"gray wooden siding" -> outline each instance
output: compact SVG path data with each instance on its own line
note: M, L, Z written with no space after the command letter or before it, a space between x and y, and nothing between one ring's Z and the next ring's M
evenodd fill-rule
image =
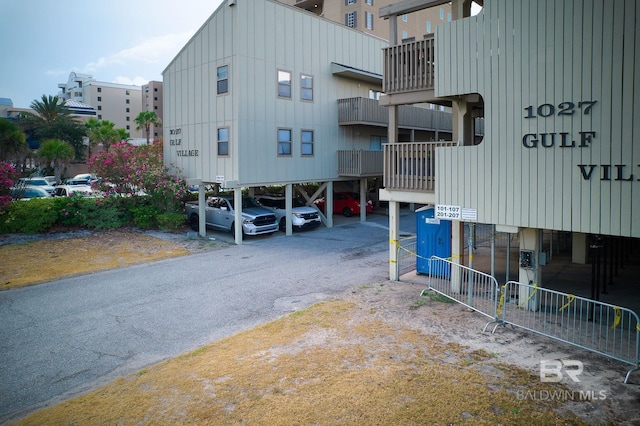
M223 4L187 45L165 71L165 139L169 139L170 128L180 127L191 149L200 149L199 157L177 157L173 147L165 145L165 156L183 168L185 176L214 181L219 176L244 186L311 181L337 179L337 151L341 149L368 149L369 141L354 141L350 132L339 128L337 99L344 97L367 97L370 89L380 90L379 86L338 77L331 74L331 61L382 75L381 50L385 42L294 8L269 0L237 2L232 8ZM293 137L292 157L277 157L277 128L291 128ZM284 100L277 97L277 70L286 70L292 73L292 100ZM216 67L229 64L229 96L216 96ZM230 155L225 158L216 156L217 127L230 128ZM302 129L314 131L314 157L300 156L300 135ZM314 102L300 101L300 73L313 76Z
M640 99L640 34L637 30L640 14L640 5L634 0L519 0L486 0L483 12L474 17L438 26L436 33L436 96L443 96L479 92L485 100L485 137L483 143L475 147L444 149L438 155L436 197L439 204L448 204L477 209L479 222L560 230L640 237L640 144L633 140L640 138L640 108L634 100ZM525 134L566 133L579 145L581 132L597 132L588 148L559 148L559 134L553 148L525 148L522 141ZM562 116L557 114L559 104L573 101L576 105L574 115ZM578 164L597 165L589 181L583 178ZM555 114L543 117L536 111L539 105L553 105ZM632 181L618 181L615 165L624 165L623 178L634 176ZM597 101L587 116L578 101ZM603 165L611 164L610 180L603 180ZM531 105L537 118L525 118L527 106ZM542 106L543 116L550 111L550 106Z

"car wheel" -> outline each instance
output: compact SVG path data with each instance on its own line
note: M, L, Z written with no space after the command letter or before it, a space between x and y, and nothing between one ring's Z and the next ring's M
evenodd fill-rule
M279 230L283 232L286 232L286 218L284 217L282 217L279 223Z
M197 232L198 230L199 232L199 218L197 214L192 214L189 219L189 223L192 230Z
M342 212L345 217L351 217L352 215L352 210L350 208L346 207L345 207Z

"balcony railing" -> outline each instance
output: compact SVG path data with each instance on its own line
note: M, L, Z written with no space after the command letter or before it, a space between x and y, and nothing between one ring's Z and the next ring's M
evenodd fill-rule
M423 90L434 90L434 70L435 50L434 52L435 40L433 34L428 34L422 40L406 42L398 45L388 47L383 49L384 62L383 81L383 91L387 94Z
M384 158L383 151L351 150L342 150L337 151L338 159L338 176L360 177L379 176L383 175L384 163Z
M387 127L389 120L389 112L387 107L381 106L377 100L358 97L353 98L338 99L338 125L369 125L383 127ZM452 132L452 114L448 112L405 105L400 105L398 109L398 127L403 128L422 130L436 130L448 132Z
M435 158L436 148L457 146L457 142L443 141L445 142L420 142L385 144L383 146L384 158L384 175L383 179L385 188L389 190L406 190L413 191L434 192L435 188Z

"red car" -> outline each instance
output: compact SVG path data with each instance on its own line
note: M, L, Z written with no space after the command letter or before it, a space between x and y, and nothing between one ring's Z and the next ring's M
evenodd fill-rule
M350 192L338 192L333 194L333 209L334 213L342 213L344 216L349 217L355 214L360 214L360 197L358 193ZM325 210L325 198L320 198L314 202L319 209L324 212ZM370 214L373 210L373 203L367 197L366 212Z

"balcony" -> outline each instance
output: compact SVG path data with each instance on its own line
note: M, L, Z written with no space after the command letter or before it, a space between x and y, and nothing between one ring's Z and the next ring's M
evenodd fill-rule
M383 173L383 162L384 158L383 151L351 150L337 150L338 160L338 175L349 177L364 177L381 176Z
M377 100L357 97L355 98L338 99L338 125L368 125L382 127L387 127L389 120L389 111L387 107L381 106ZM450 112L441 111L433 109L420 108L408 105L400 105L398 108L398 124L399 128L431 131L437 130L447 132L452 132L452 116Z
M383 145L384 158L384 168L383 185L387 190L435 192L435 160L436 148L457 146L457 142L446 142L421 142L386 144Z
M435 78L434 74L435 46L434 34L424 35L424 39L415 41L410 41L397 45L388 47L383 49L384 70L383 75L383 91L388 95L392 94L424 90L433 90Z

